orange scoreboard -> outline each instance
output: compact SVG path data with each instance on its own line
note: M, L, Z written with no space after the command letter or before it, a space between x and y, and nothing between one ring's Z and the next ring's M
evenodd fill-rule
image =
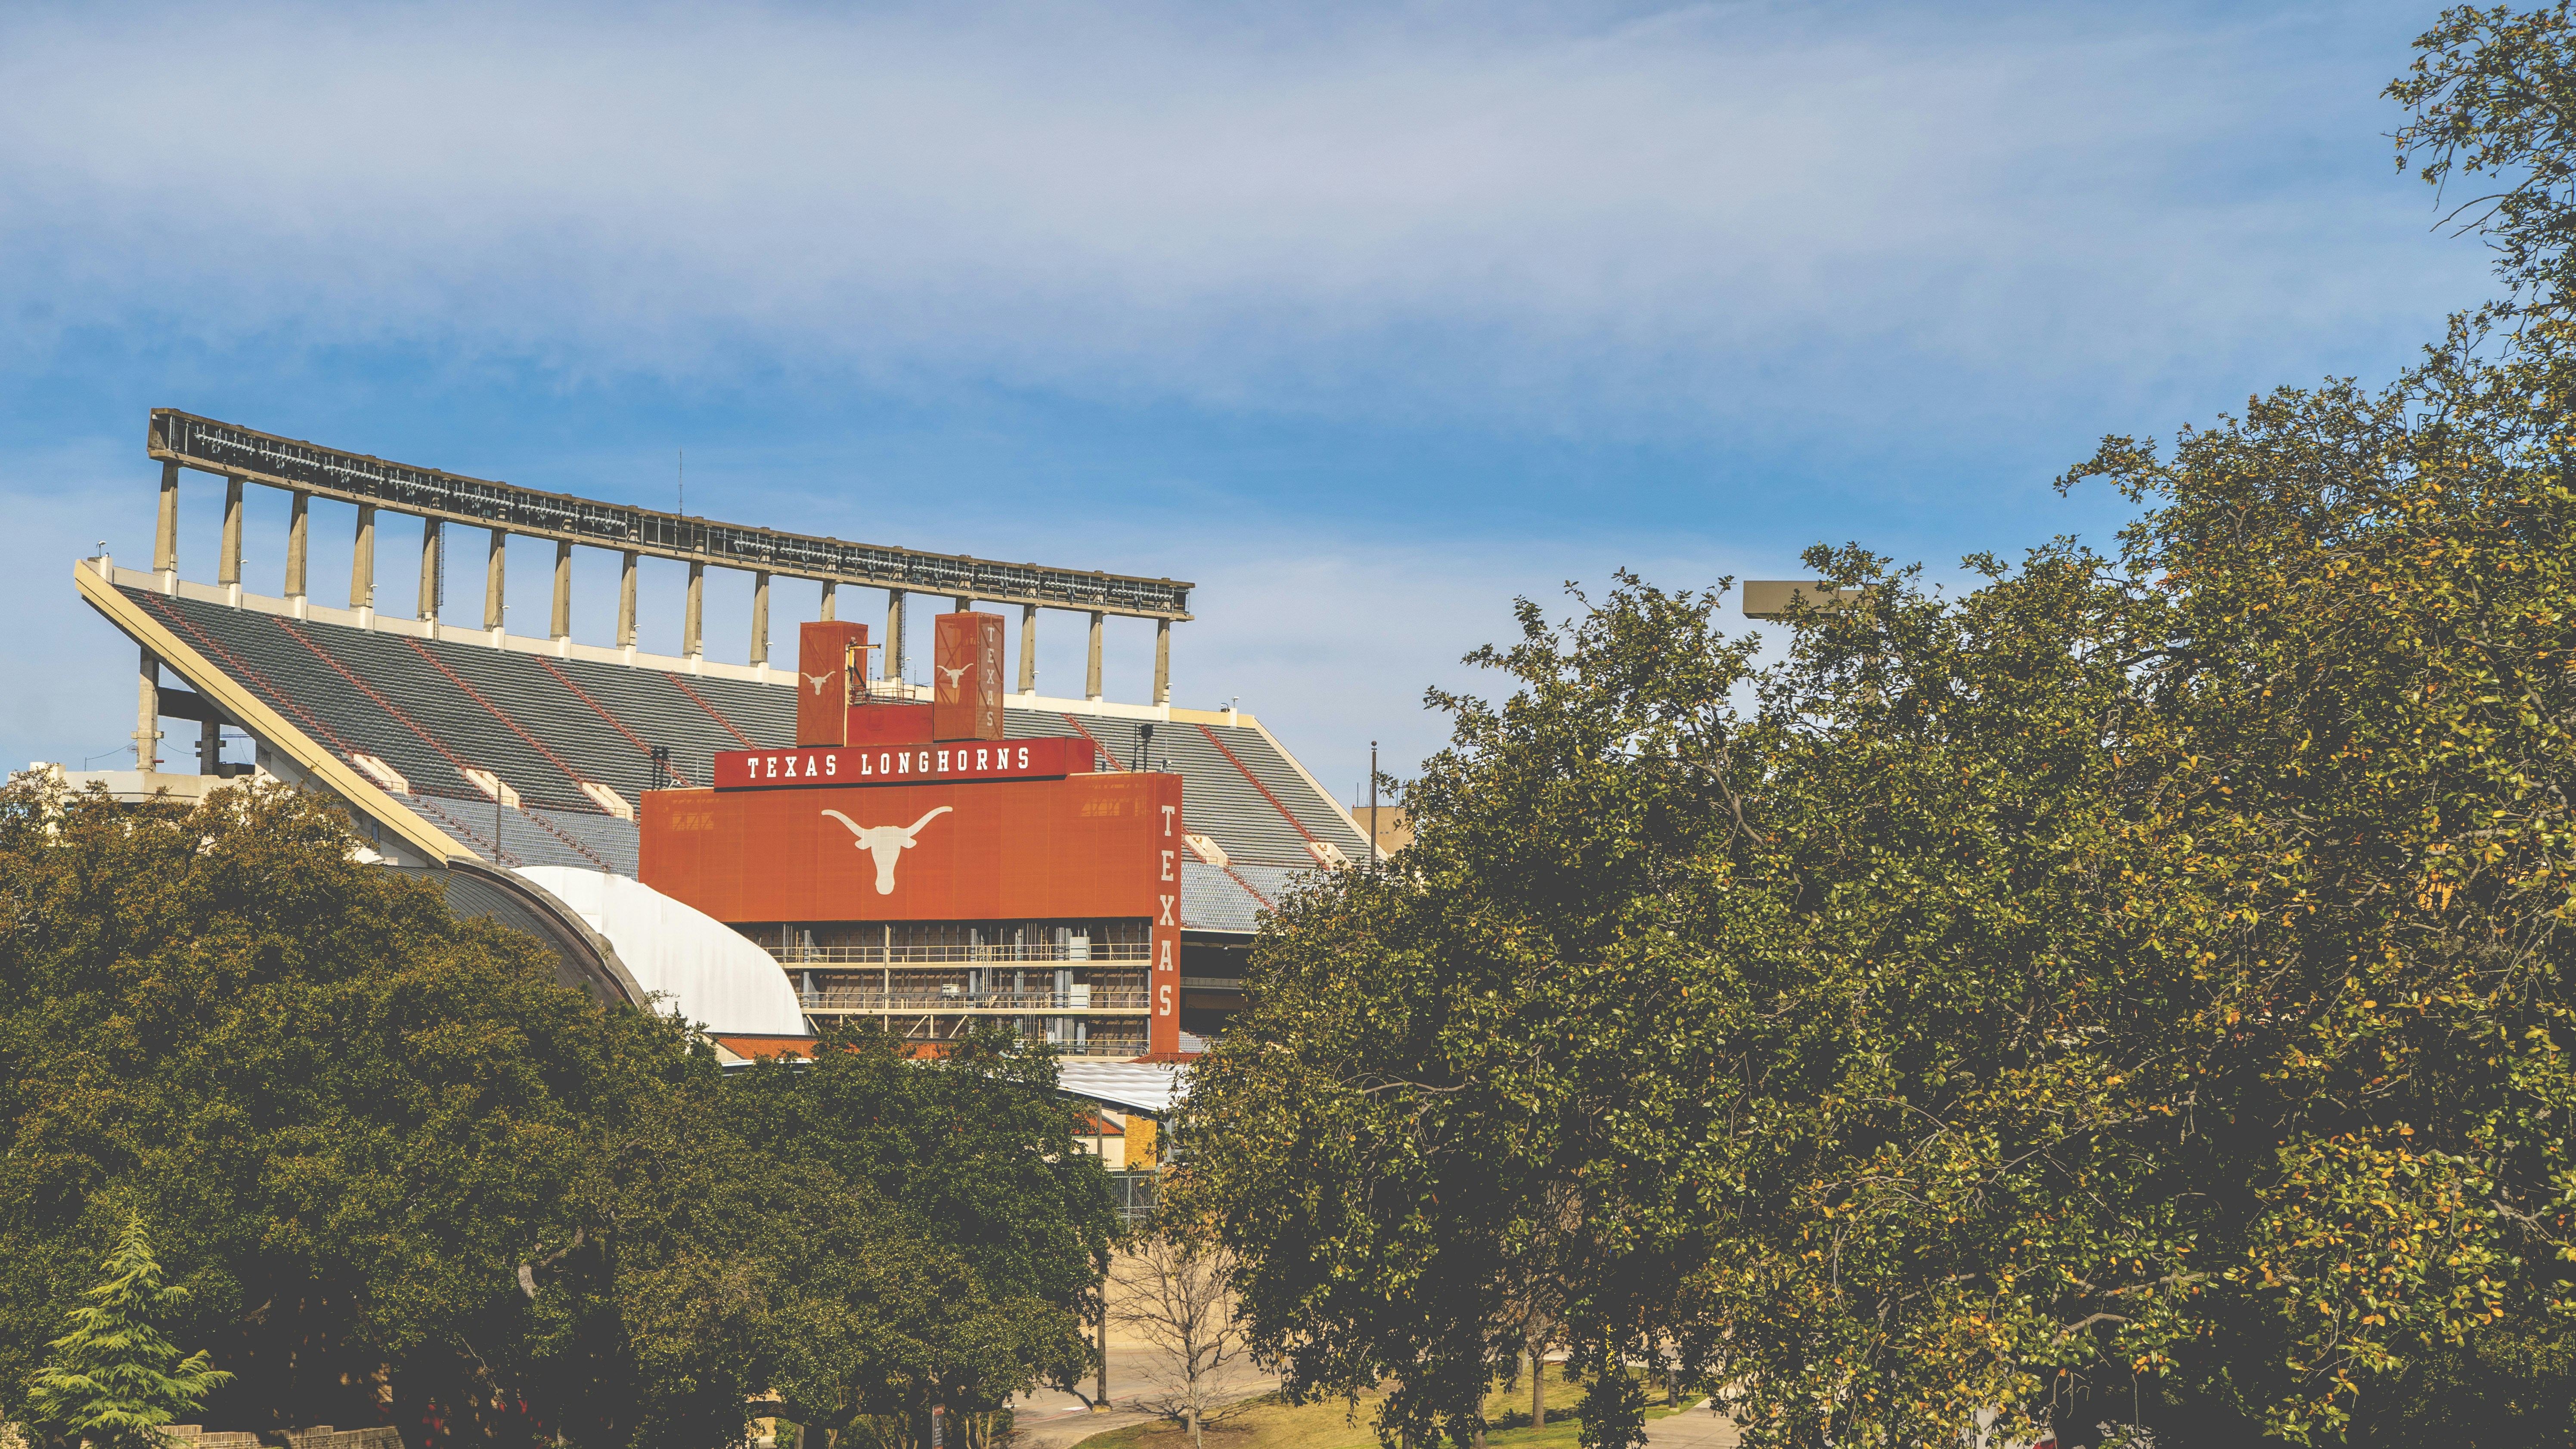
M1151 924L1148 1050L1178 1050L1182 779L1177 774L1097 771L1093 744L1081 738L998 740L999 709L979 709L985 627L977 616L949 615L964 622L955 657L970 661L955 704L941 699L940 721L975 737L939 740L930 709L866 701L863 684L864 632L807 625L797 734L812 744L718 754L712 788L647 792L640 811L639 876L653 888L727 923L996 922L1060 919L1142 918ZM846 724L826 717L846 708Z

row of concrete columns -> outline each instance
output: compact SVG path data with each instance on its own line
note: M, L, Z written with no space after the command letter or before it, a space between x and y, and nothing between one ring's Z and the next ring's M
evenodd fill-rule
M359 504L354 538L349 608L371 617L375 603L375 505ZM161 483L154 567L165 587L176 587L179 464L165 461ZM238 596L241 583L244 478L227 477L218 583ZM489 528L482 627L498 637L504 629L507 529ZM292 489L285 596L292 604L306 599L308 492ZM423 519L417 618L437 623L443 520ZM557 540L549 637L568 642L571 632L571 540ZM689 562L682 653L692 659L703 658L702 628L705 562ZM636 640L637 552L623 550L617 625L617 646L632 649ZM889 588L884 644L885 674L898 677L906 659L904 629L906 590ZM760 667L768 663L770 570L754 570L750 663ZM1094 701L1103 698L1104 611L1090 611L1085 696ZM1037 605L1023 603L1018 690L1034 693ZM1171 620L1157 619L1153 703L1169 703ZM822 580L820 618L836 618L838 581ZM970 596L951 596L958 611L972 607Z

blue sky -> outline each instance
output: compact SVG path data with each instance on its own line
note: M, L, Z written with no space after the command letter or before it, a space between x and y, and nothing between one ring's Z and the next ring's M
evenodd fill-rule
M1554 5L288 6L13 6L0 15L0 602L0 760L109 758L131 728L131 660L72 594L68 563L98 542L148 563L155 473L140 452L146 409L163 404L433 467L668 507L683 447L691 513L918 547L1195 579L1198 618L1175 637L1177 702L1244 701L1340 793L1354 788L1374 736L1400 774L1446 734L1419 706L1426 684L1476 686L1457 656L1507 629L1509 599L1628 566L1673 587L1790 574L1805 544L1851 539L1949 575L1961 554L2115 529L2116 500L2048 487L2105 432L2168 434L2273 386L2344 374L2384 380L2488 285L2481 251L2436 232L2430 191L2392 166L2383 86L2435 13L2429 5ZM182 564L211 579L217 484L191 474ZM726 575L711 593L710 655L741 659L749 584ZM253 496L251 587L276 593L285 503ZM1145 697L1151 629L1111 627L1111 695ZM1048 615L1041 688L1079 693L1079 623ZM586 559L576 635L604 640L613 607L605 559ZM317 509L316 597L346 568L345 519ZM677 648L672 579L647 574L646 646Z

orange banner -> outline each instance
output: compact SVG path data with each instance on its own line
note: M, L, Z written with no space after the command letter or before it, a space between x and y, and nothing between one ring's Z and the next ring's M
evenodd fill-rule
M1039 780L996 780L844 787L653 791L642 796L639 875L647 885L722 921L736 924L1145 918L1152 923L1152 1049L1177 1049L1181 868L1184 851L1181 777L1163 773L1100 773Z

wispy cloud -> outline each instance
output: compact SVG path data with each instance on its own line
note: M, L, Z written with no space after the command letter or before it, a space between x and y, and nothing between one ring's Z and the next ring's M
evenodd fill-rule
M257 326L313 343L407 337L547 359L568 371L694 376L752 365L860 376L890 387L963 376L1084 393L1296 408L1497 415L1578 431L1794 405L1812 415L1956 406L1962 381L2081 371L2096 389L2151 388L2212 357L2290 357L2285 335L2412 332L2457 298L2476 257L2424 244L2422 198L2390 186L2369 93L2400 57L2404 30L2339 9L2228 19L2117 9L1715 5L1620 15L1585 9L1314 10L1298 18L1182 7L758 8L291 7L250 4L209 12L22 10L0 27L0 237L15 301L62 320L146 322L218 336Z

